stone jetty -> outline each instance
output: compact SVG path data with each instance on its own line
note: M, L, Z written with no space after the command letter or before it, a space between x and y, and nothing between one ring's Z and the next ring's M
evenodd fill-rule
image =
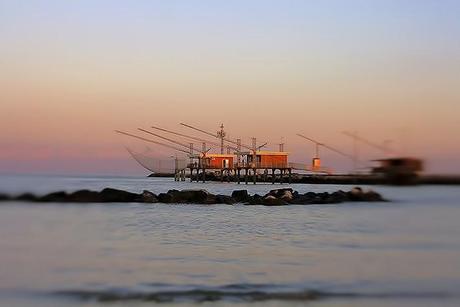
M379 202L386 201L380 194L371 190L364 191L361 187L355 187L348 191L324 192L314 192L300 193L290 188L273 189L264 195L250 195L247 190L236 190L230 195L213 194L203 189L195 190L170 190L164 193L155 194L146 190L139 194L117 189L106 188L99 192L87 190L81 190L71 193L60 191L41 196L28 193L16 196L12 196L4 194L0 194L0 201L21 201L43 203L53 202L58 203L153 203L176 204L226 204L231 205L239 203L247 205L281 206L290 205L307 205L336 204L346 202Z

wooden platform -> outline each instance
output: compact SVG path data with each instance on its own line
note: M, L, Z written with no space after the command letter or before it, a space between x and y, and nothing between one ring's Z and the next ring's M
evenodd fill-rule
M225 175L229 182L232 175L235 179L233 181L239 184L243 181L246 185L250 180L255 185L257 181L258 172L260 177L262 171L263 182L266 182L271 169L271 180L273 185L279 178L278 182L282 184L286 178L286 183L291 183L292 173L292 168L288 167L267 167L239 166L235 166L231 168L223 168L201 167L189 165L191 182L193 180L195 172L196 183L200 181L206 182L206 172L209 171L219 172L222 183L224 180Z

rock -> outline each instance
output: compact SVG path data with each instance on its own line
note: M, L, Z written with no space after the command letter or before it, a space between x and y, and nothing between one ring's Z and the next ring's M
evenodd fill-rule
M324 203L323 198L326 196L321 193L308 192L304 194L299 194L297 193L295 197L293 192L293 199L289 203L294 204L298 205L300 204L304 205L315 204L320 204Z
M212 198L211 196L214 196L207 191L202 189L203 190L186 190L182 191L190 194L190 202L195 203L205 203L206 201L210 202Z
M309 196L303 194L299 194L290 201L291 204L297 205L301 205L312 204L312 200L313 198Z
M363 191L361 187L353 187L350 191L350 193L355 194L362 194Z
M68 195L67 193L63 191L58 191L60 192L56 192L50 193L37 199L37 201L44 202L64 202L68 201Z
M121 190L109 188L105 188L99 193L101 198L101 202L135 202L138 197L138 194L133 193Z
M292 201L293 197L293 193L291 191L287 190L279 197L279 198L287 202L288 202Z
M324 196L318 193L311 201L311 204L327 204L327 199L323 197Z
M154 203L158 202L158 200L157 196L153 193L149 191L145 190L140 194L140 201L144 203Z
M236 190L232 192L231 197L237 202L244 202L248 201L250 196L249 195L247 190Z
M316 193L314 198L313 198L311 203L314 204L326 204L335 203L335 201L333 201L331 202L330 194L327 192L323 192L321 193Z
M203 202L199 202L197 203L206 204L216 204L218 203L217 196L213 194L208 193L207 197Z
M216 203L220 203L225 204L232 205L237 202L236 201L233 197L225 195L218 194L217 196L216 194Z
M372 190L369 190L363 194L363 197L364 201L374 202L379 201L386 201L380 194Z
M186 192L182 192L178 190L170 190L166 193L171 196L171 199L168 201L171 203L187 203L191 197L191 194L190 194Z
M328 202L331 203L339 203L343 202L348 201L348 197L346 192L340 190L335 192L334 192L329 195Z
M182 203L211 204L216 203L216 196L212 194L205 190L201 189L202 190L184 190L180 191L176 190L170 190L166 193L162 193L158 195L159 202L172 203Z
M25 193L23 194L22 194L16 197L15 200L24 201L37 201L37 197L34 195L30 193Z
M280 189L276 189L272 190L267 194L275 196L276 198L280 198L288 192L292 197L293 189L291 188L284 188Z
M359 187L354 187L347 193L348 199L352 201L364 201L363 194L363 192L361 188Z
M351 191L347 193L349 200L354 201L365 201L370 202L381 201L385 201L381 196L380 194L374 191L370 190L366 192L364 192L360 187L356 187L351 190Z
M288 205L286 204L288 203L283 200L272 195L267 195L269 196L264 197L262 201L262 205L267 206L279 206Z
M174 202L173 201L173 195L168 193L162 193L158 194L158 201L161 203L166 203L166 204Z
M315 198L316 197L316 193L312 192L308 192L303 195L310 198Z
M84 190L79 190L67 196L67 201L72 202L80 202L84 203L97 202L101 202L101 197L100 193L94 191Z
M0 201L3 201L10 200L10 196L6 194L0 193Z
M109 202L128 202L151 203L159 202L166 203L223 204L233 204L239 202L249 205L255 205L278 206L292 204L300 205L317 204L335 204L350 201L364 201L368 202L385 201L379 193L371 190L364 192L360 187L356 187L347 192L341 190L331 193L326 192L318 193L309 192L304 194L300 194L290 188L272 190L264 196L256 194L250 196L247 190L239 190L233 191L232 196L222 195L223 194L215 195L205 190L170 190L166 193L160 193L158 196L151 192L146 190L139 194L129 192L121 190L106 188L100 192L96 192L88 190L81 190L68 194L63 191L51 193L41 197L37 197L31 193L21 195L13 198L5 194L0 194L0 200L8 200L48 202L71 202L86 203Z
M253 196L249 196L247 200L244 204L247 205L261 205L263 200L263 198L262 196L258 194L254 194Z
M184 190L180 191L173 196L176 198L178 198L179 202L190 203L201 203L212 202L212 199L210 199L211 194L207 191L202 189L200 190Z

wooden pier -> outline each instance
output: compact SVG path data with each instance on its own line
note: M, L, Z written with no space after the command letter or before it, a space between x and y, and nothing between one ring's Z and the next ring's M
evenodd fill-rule
M272 185L276 182L283 183L291 183L292 173L292 168L288 167L269 167L237 166L230 168L216 168L193 166L189 166L190 174L190 181L202 182L206 182L206 174L210 172L217 173L221 182L228 182L232 181L241 184L243 181L246 185L250 182L256 184L259 175L263 178L262 182L266 182L271 181Z
M292 170L287 161L287 153L283 152L256 152L255 154L247 153L242 153L242 162L237 162L229 164L230 160L232 163L234 158L230 155L213 155L204 159L202 157L195 162L191 163L187 166L190 171L190 176L191 180L206 182L206 172L217 172L223 183L225 175L228 182L232 176L234 181L240 184L243 182L247 184L251 181L256 184L258 175L262 177L264 182L266 182L270 174L272 185L277 181L281 183L287 182L291 184ZM257 162L252 162L254 157Z

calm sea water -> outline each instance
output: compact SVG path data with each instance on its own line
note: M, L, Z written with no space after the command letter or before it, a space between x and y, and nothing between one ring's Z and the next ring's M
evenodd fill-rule
M392 201L388 203L349 203L334 205L272 207L233 205L99 204L45 204L10 202L0 202L0 306L144 306L158 304L221 306L233 305L268 306L290 305L329 306L460 306L460 188L443 186L396 187L374 186L375 190ZM175 183L172 179L138 178L97 178L22 176L0 176L0 191L16 194L27 191L41 194L58 190L74 191L83 188L99 190L105 187L119 188L137 192L147 189L158 193L173 189L204 188L214 193L230 194L234 189L246 188L252 193L266 193L273 185L241 185L222 183ZM291 185L298 192L348 190L352 186L314 185Z

